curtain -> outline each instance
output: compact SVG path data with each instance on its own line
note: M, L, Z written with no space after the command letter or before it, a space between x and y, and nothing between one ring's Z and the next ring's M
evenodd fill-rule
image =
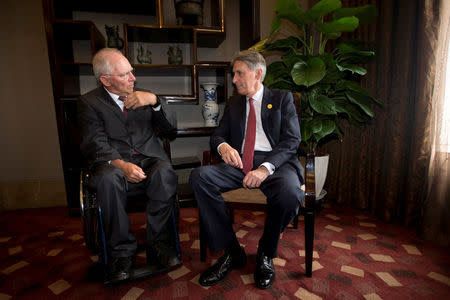
M387 222L397 222L407 226L414 226L422 236L445 245L450 245L449 157L447 153L438 151L436 143L439 133L438 126L444 100L442 83L445 78L445 66L449 32L449 0L399 0L347 1L343 0L344 7L362 5L369 3L375 4L379 12L377 23L370 26L363 26L355 33L356 37L373 43L377 56L376 61L368 66L368 73L362 83L373 95L384 103L384 108L375 108L375 118L369 126L357 127L344 124L344 142L332 141L324 145L322 149L330 154L330 160L325 188L328 193L328 197L343 205L349 205L368 210Z

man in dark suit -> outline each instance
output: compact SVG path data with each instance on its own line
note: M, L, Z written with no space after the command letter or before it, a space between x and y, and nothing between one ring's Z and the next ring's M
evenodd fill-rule
M265 60L259 53L249 50L238 53L231 62L233 70L233 81L239 94L228 101L220 124L210 139L211 150L217 150L223 161L219 164L197 168L191 173L190 182L196 198L203 227L206 233L210 249L215 252L225 248L223 256L200 276L199 283L204 286L210 286L222 281L231 270L243 267L246 262L246 254L240 246L226 212L226 206L220 193L239 188L259 188L267 197L267 214L263 234L259 241L256 267L254 275L256 287L264 289L270 287L274 281L275 273L272 259L277 256L277 248L280 235L296 214L304 196L301 186L303 184L302 169L296 155L301 138L299 125L292 94L288 92L268 89L262 85L266 70Z
M107 249L110 258L110 281L117 281L129 278L137 247L136 238L130 233L130 221L125 210L128 196L140 193L146 193L148 200L146 211L147 223L147 260L149 264L157 264L167 269L181 263L173 246L173 232L171 216L174 205L177 181L177 176L158 139L156 128L166 132L175 129L174 124L169 121L164 110L164 106L155 94L143 91L135 91L133 69L128 60L116 49L104 48L95 55L92 62L95 76L101 84L100 87L80 97L78 111L81 130L81 150L93 172L89 185L97 191L97 196L103 215Z

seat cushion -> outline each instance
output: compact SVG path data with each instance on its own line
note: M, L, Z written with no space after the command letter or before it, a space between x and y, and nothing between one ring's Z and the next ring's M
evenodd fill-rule
M266 204L266 197L262 192L260 189L250 189L240 188L238 189L229 191L222 193L222 197L224 198L225 202L250 203L262 204ZM304 192L305 188L305 185L302 185L301 188Z
M223 197L225 201L226 202L251 203L264 204L266 204L266 198L265 196L260 189L252 189L238 188L240 189L233 190L223 193L222 194Z

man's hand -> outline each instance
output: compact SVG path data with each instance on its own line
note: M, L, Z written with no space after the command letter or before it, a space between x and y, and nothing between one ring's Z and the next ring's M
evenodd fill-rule
M127 181L134 183L138 183L145 179L147 177L146 175L140 167L132 163L124 161L120 159L116 159L111 161L111 165L117 167L122 170Z
M242 169L243 167L242 161L240 156L238 152L228 144L224 142L218 149L219 153L220 152L221 156L225 163L231 166Z
M269 175L269 170L267 170L265 166L260 166L259 168L254 170L247 173L243 180L243 187L246 188L258 188L261 184Z
M140 91L136 91L126 96L128 97L124 100L124 104L127 109L135 109L141 106L151 105L155 105L157 102L157 97L155 94L148 92Z

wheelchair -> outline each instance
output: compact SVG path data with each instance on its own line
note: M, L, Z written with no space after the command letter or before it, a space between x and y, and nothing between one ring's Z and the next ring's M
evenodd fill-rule
M80 173L80 209L83 228L83 233L87 247L93 254L98 256L98 260L89 267L88 274L88 279L92 281L102 281L106 284L115 284L120 282L112 282L109 280L108 267L108 257L106 247L106 241L102 217L102 211L96 197L96 193L92 189L88 187L88 182L91 175L87 170L82 169ZM135 266L132 271L130 277L123 281L130 281L149 277L168 272L170 268L161 268L157 266L144 264L146 265ZM173 242L178 256L181 260L181 252L179 238L177 228L179 216L179 207L177 195L174 204L174 208L172 211L172 224L174 241ZM132 196L128 198L128 202L139 204L137 211L145 210L146 198L145 194L137 196ZM138 250L141 246L138 243Z

